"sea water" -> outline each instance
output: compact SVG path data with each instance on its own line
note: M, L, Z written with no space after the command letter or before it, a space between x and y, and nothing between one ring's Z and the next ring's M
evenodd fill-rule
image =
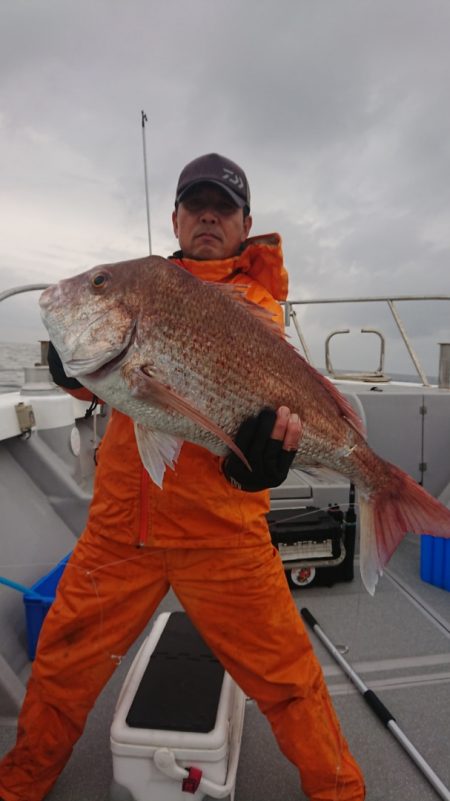
M33 343L23 343L15 342L13 343L0 343L0 393L15 391L21 388L24 382L24 367L33 366L40 363L40 346L39 342Z

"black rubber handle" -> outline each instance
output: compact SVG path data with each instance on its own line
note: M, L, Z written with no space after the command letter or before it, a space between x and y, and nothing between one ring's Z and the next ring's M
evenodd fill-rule
M313 629L315 625L318 625L318 622L306 607L305 607L301 609L301 614L306 623Z
M365 700L381 721L386 727L390 721L395 721L395 719L388 709L384 705L377 696L372 690L368 689L367 691L362 694Z

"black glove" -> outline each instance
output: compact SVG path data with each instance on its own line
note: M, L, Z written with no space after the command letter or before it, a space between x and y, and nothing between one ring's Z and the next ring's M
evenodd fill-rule
M68 377L65 373L60 357L52 343L53 342L49 342L48 353L48 364L50 372L55 383L59 386L69 389L77 389L83 387L78 380L72 377Z
M291 451L284 450L282 441L271 439L271 434L276 418L276 413L271 409L263 409L257 417L250 417L241 424L234 441L243 453L251 466L251 472L233 451L225 458L222 469L229 482L236 488L251 492L259 491L278 486L285 480L296 453L295 449Z

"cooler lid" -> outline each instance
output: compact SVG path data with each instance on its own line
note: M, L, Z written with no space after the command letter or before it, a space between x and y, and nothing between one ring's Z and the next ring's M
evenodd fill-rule
M118 700L111 728L111 741L114 753L150 754L155 748L166 747L188 753L194 749L201 750L206 759L216 759L226 752L229 722L232 715L235 694L232 680L212 654L185 614L176 612L159 614L150 634L143 643L127 675ZM155 670L151 669L155 660Z
M203 733L211 731L215 725L224 674L223 668L194 627L186 614L176 611L170 617L148 663L126 718L127 725L134 728L157 729L184 732L196 732Z

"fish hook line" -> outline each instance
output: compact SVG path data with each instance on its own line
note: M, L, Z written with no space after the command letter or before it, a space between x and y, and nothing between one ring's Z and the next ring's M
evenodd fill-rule
M26 567L35 568L44 568L51 569L57 566L60 562L61 558L55 561L34 561L0 562L0 570L15 568L22 568ZM89 572L93 574L110 566L128 562L135 561L150 555L151 551L144 547L134 554L117 560L112 560L94 568L91 568ZM282 523L294 522L312 516L318 512L330 512L330 506L315 507L307 512L307 507L302 507L291 515L283 518ZM358 510L359 504L356 500L352 505ZM80 568L71 564L71 568L76 567L81 570L85 570L85 568Z
M333 510L333 506L327 505L329 506L317 507L313 507L308 511L304 511L308 507L302 507L292 515L285 517L280 521L280 525L290 522L294 522L298 520L301 520L306 517L310 517L314 516L318 512L329 512ZM352 506L358 510L360 505L358 501L356 501L351 504L347 504ZM274 527L276 528L276 522Z
M150 550L141 549L139 552L122 559L113 559L97 567L88 568L68 562L64 570L75 570L86 577L91 587L91 591L96 603L98 616L96 625L98 642L102 643L106 624L100 577L102 570L114 565L115 566L144 559L152 555ZM346 652L351 651L352 647L358 642L362 623L361 615L363 591L361 587L356 594L355 622L351 628L352 634L351 640L346 645ZM105 659L113 661L115 668L120 666L129 649L124 654L111 651L107 648L101 648ZM37 563L33 562L13 563L9 566L35 567L38 565L43 568L56 567L61 561L52 562L43 562ZM342 764L339 760L336 769L336 793L338 790L339 774ZM336 801L338 801L339 796L335 795ZM4 563L1 567L7 567ZM150 616L147 625L151 621Z
M83 572L87 575L93 575L94 573L110 566L136 560L150 555L150 552L144 549L140 549L139 553L122 559L112 560L98 567L89 569L76 565L70 564L71 568ZM22 567L30 567L34 568L38 567L47 568L53 568L60 564L60 558L56 561L51 561L39 562L35 561L31 562L18 562L0 563L0 569L4 569Z
M74 569L85 575L89 579L99 607L99 631L102 632L104 627L104 614L102 605L101 590L98 580L102 572L110 567L144 559L152 556L151 550L143 548L127 557L116 559L112 559L100 565L89 568L73 564L70 560L64 569ZM8 569L22 567L49 569L56 567L61 560L55 561L1 563L2 572ZM361 627L361 615L362 605L361 600L364 592L361 587L356 594L357 599L355 624L352 628L353 636L353 643L358 640L358 633ZM283 523L298 520L310 517L313 513L303 509L284 519ZM329 506L314 509L314 513L329 511ZM109 655L113 658L122 659L116 655ZM358 507L357 502L353 506Z

